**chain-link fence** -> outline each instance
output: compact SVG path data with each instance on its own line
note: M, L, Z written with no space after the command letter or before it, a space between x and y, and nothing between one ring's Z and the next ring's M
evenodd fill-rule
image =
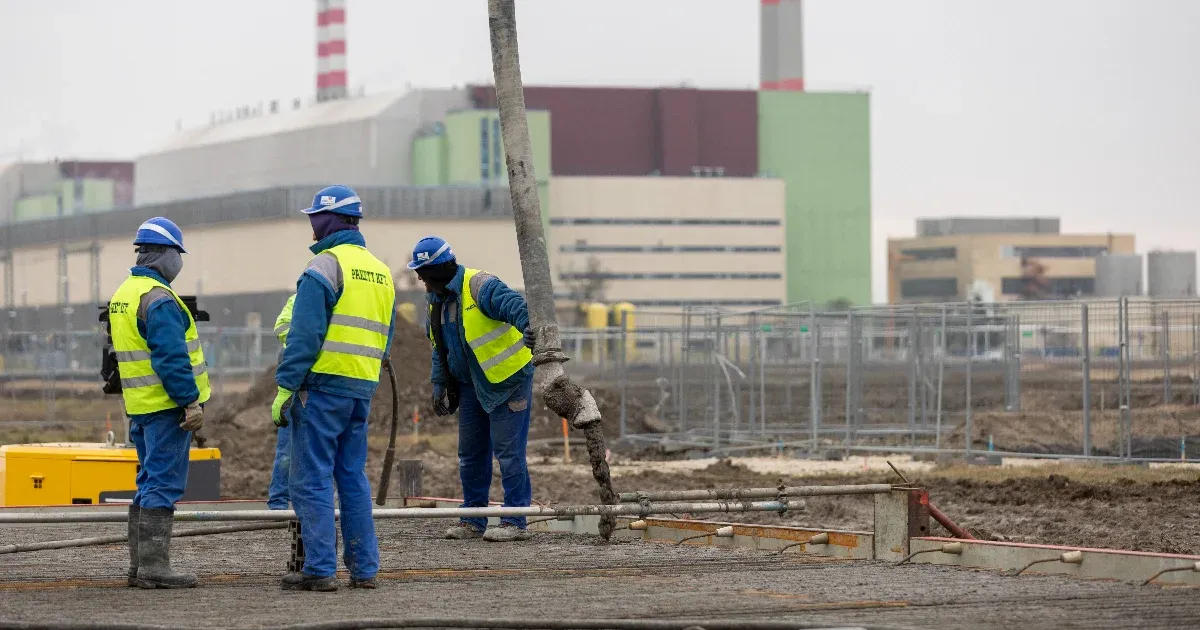
M0 419L0 429L11 429L18 426L40 427L103 423L113 410L102 404L120 397L102 397L100 371L105 334L99 330L66 330L54 332L36 332L20 330L0 330L0 405L7 405L7 412ZM215 397L246 391L265 368L276 363L279 349L278 341L270 329L216 327L197 325Z
M698 448L726 453L768 447L796 449L814 454L882 451L939 454L1022 454L1031 456L1090 457L1180 461L1195 457L1200 428L1200 300L1115 300L866 307L839 313L818 312L806 304L749 312L697 308L671 313L638 310L621 327L564 330L564 341L574 368L594 388L619 395L622 439L672 449Z

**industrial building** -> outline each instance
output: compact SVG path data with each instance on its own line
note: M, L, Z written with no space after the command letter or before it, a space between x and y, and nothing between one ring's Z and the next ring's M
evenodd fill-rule
M1097 296L1097 259L1107 255L1130 255L1135 253L1135 237L1131 234L1062 234L1058 218L954 218L917 220L916 237L888 239L889 303L904 303L952 301L978 297L986 301L1088 297Z
M603 286L603 300L647 307L713 304L749 308L802 300L869 302L870 181L867 95L673 89L531 88L529 119L553 268L561 299L570 299L575 284L594 280ZM72 326L88 325L92 305L114 290L133 259L126 240L143 218L166 215L186 229L193 254L177 283L180 292L202 295L217 323L243 326L249 313L274 313L308 256L305 219L296 212L320 186L332 181L356 186L368 201L364 229L374 249L397 270L412 243L431 232L448 237L464 262L493 271L522 289L497 115L489 88L472 87L342 99L185 130L134 163L132 181L134 209L114 202L102 212L77 212L69 206L57 215L0 226L0 291L6 307L26 312L21 321L72 319ZM622 139L619 131L644 118L641 130ZM595 109L572 103L591 103L610 114L594 118ZM740 129L738 143L725 139L730 129ZM566 142L555 134L564 125ZM579 132L590 123L593 136Z
M277 312L309 254L307 224L298 212L324 184L343 183L361 191L368 216L363 228L373 250L398 271L414 241L433 232L449 239L463 262L495 272L522 290L495 92L487 85L351 96L346 69L345 3L340 0L318 2L316 100L274 101L213 116L208 126L183 130L115 175L22 165L0 170L0 294L14 326L91 326L92 308L118 286L133 258L126 239L145 217L165 215L184 227L192 253L175 285L180 292L201 295L216 324L239 326ZM646 88L525 86L525 97L544 222L558 297L563 303L595 299L644 307L703 305L753 308L799 301L869 303L871 226L869 93L817 93L804 91L801 2L762 2L761 90L704 90L687 87Z

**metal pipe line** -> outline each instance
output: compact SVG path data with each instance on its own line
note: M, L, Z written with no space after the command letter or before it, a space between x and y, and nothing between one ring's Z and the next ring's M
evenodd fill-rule
M630 503L644 500L653 501L693 501L718 500L770 499L784 496L789 498L796 497L863 495L884 494L890 492L894 487L889 484L862 484L854 485L797 486L778 488L739 488L663 491L639 491L619 493L621 503Z
M0 546L0 555L4 554L102 545L122 543L128 541L128 534L48 541ZM176 538L286 528L286 523L267 522L236 525L229 525L176 530L172 531L172 538Z
M644 516L656 514L687 513L780 512L788 510L802 510L805 505L803 501L714 501L710 502L668 502L657 504L586 505L546 507L384 508L372 510L375 519L498 517L537 516L554 517L597 515L628 516ZM71 523L114 523L127 522L128 514L123 512L58 512L0 514L0 524ZM287 521L297 519L293 510L228 510L224 511L176 511L173 518L177 522L261 521Z

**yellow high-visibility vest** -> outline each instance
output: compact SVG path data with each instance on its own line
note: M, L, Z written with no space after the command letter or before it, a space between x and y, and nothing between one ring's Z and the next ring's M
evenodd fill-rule
M465 267L460 303L462 326L467 343L489 382L493 384L501 383L524 368L532 359L532 352L525 346L523 333L510 324L489 318L479 309L474 294L477 289L472 281L482 271ZM429 332L430 340L436 345L431 326ZM430 318L434 309L430 304Z
M204 403L209 399L211 392L205 359L194 320L180 297L168 286L151 277L130 275L120 286L109 303L110 330L119 367L125 410L128 415L150 414L180 406L169 396L151 365L150 347L137 329L137 317L142 297L154 288L165 289L175 300L188 319L185 340L199 396L198 403Z
M283 309L278 316L274 325L274 333L282 344L286 347L286 339L290 326L295 298L295 293L288 298Z
M325 338L311 371L315 373L327 374L378 382L383 359L387 354L387 335L394 316L395 292L389 268L363 247L351 244L342 244L325 251L336 258L342 277L342 294L335 305Z

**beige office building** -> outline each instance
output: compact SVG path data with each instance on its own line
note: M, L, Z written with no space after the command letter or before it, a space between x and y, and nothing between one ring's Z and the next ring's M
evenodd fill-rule
M1043 298L1091 297L1096 293L1096 257L1108 254L1133 254L1136 240L1132 234L1093 233L1089 234L1065 234L1060 232L1058 218L950 218L917 220L917 237L888 239L889 303L915 303L963 300L973 295L996 301L1019 300L1026 294L1030 272L1040 274Z

